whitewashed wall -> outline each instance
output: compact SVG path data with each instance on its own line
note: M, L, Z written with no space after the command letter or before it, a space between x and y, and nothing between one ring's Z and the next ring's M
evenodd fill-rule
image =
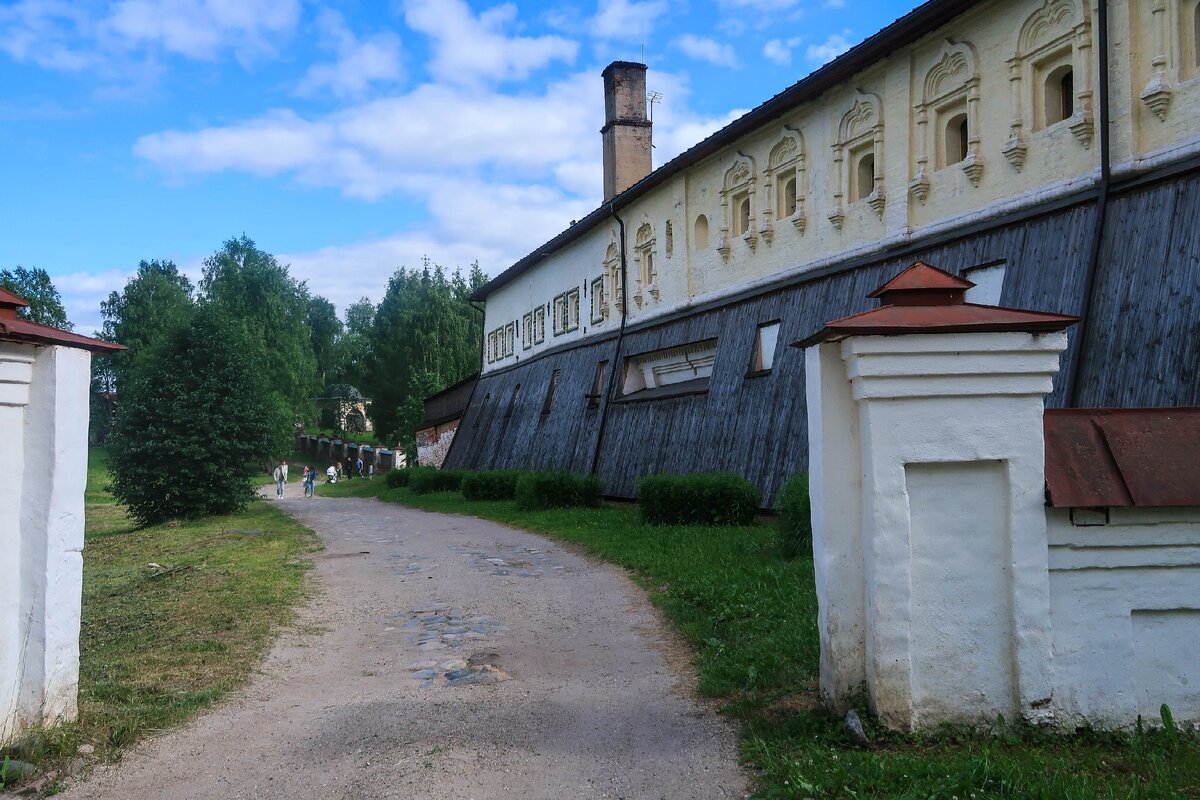
M79 645L90 368L90 354L78 349L0 342L0 464L5 464L5 478L0 483L0 551L5 555L0 560L0 742L28 726L71 719L76 715Z
M1069 510L1046 507L1043 406L1066 334L980 333L853 337L808 348L807 359L811 489L822 691L829 705L843 712L864 687L873 712L894 729L923 729L945 723L990 724L998 716L1117 727L1131 725L1141 716L1154 724L1164 703L1178 722L1200 722L1200 507L1161 509L1118 508L1079 514L1074 524Z
M1099 165L1094 130L1097 34L1094 4L1085 0L998 0L978 6L811 101L800 104L623 207L631 297L636 279L636 231L645 223L654 229L660 297L629 307L630 321L641 321L938 231L1035 205L1096 183ZM1187 27L1194 5L1181 0L1110 4L1114 172L1124 174L1200 153L1200 69L1195 67L1194 25ZM617 239L618 224L606 218L517 279L487 296L485 334L573 287L584 290L602 272L606 248ZM1077 102L1079 117L1039 127L1029 57L1016 61L1023 48L1072 47L1076 89L1091 109ZM926 85L965 89L975 98L972 116L974 181L961 164L940 167L934 151L938 102L927 102ZM881 204L846 197L849 163L838 166L835 157L842 121L857 108L871 110L857 130L877 124ZM804 156L801 187L805 225L778 217L770 173L772 151L787 138L798 142ZM730 236L726 257L718 249L728 217L721 196L727 172L742 163L753 173L753 237ZM513 356L483 366L485 372L514 364L543 350L615 329L620 316L612 312L603 324L590 324L587 298L582 299L580 330L554 338L547 327L546 342L524 352L518 343ZM700 214L709 222L709 247L700 250L693 234ZM1009 147L1016 131L1025 150L1018 166ZM673 229L672 256L666 254L666 223ZM924 197L913 188L920 173L925 175ZM747 100L754 102L755 86L747 86ZM923 105L927 120L923 133L919 122Z
M1110 508L1107 524L1072 525L1069 509L1048 509L1051 613L1054 634L1055 706L1066 719L1082 719L1106 725L1125 725L1140 715L1151 722L1159 720L1161 704L1168 704L1177 720L1200 720L1200 507L1152 509Z

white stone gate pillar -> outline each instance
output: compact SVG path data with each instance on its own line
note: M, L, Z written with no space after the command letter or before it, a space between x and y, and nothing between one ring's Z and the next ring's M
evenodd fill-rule
M872 709L888 726L905 729L1036 715L1049 700L1052 687L1042 414L1072 317L965 304L964 292L972 283L918 262L875 292L883 307L828 324L823 331L806 341L812 505L821 644L821 684L828 701L841 711L862 688Z
M0 289L0 461L5 471L0 483L0 744L28 727L72 718L76 715L82 580L82 558L89 416L90 351L114 351L123 347L18 319L15 312L25 301Z

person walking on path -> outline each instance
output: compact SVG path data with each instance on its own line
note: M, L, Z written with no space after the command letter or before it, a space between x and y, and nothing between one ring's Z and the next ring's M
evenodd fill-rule
M288 466L286 461L281 461L274 471L273 476L276 483L277 493L277 499L283 499L288 476Z
M359 456L355 463L355 468L357 473L357 477L361 479L364 478L363 470L364 464L363 460Z
M304 496L310 498L315 496L315 490L316 472L314 467L306 466L305 471L306 469L304 484Z

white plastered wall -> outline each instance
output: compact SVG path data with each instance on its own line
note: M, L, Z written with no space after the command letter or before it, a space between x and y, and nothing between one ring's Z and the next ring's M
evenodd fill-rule
M75 717L77 698L85 486L86 482L90 357L86 350L0 342L0 462L6 465L6 479L0 483L0 506L13 512L0 515L0 546L6 557L0 561L0 741L31 725L48 724Z
M636 231L646 222L654 228L660 296L628 307L630 322L639 322L858 255L901 244L913 238L1033 206L1094 184L1098 178L1099 144L1066 121L1039 127L1034 112L1033 57L1014 64L1024 25L1042 14L1060 21L1044 28L1048 43L1032 36L1028 46L1067 46L1076 54L1076 90L1092 91L1092 113L1095 117L1098 37L1095 3L1088 0L996 0L980 5L809 102L798 105L618 210L625 224L630 296L634 294ZM1113 153L1114 173L1120 175L1200 153L1200 67L1196 66L1194 31L1185 24L1196 0L1149 0L1135 3L1109 3ZM606 248L617 239L617 222L607 218L509 284L494 291L487 299L485 334L573 287L583 289L602 274ZM936 146L934 103L924 138L918 120L928 77L949 54L969 53L964 71L948 70L945 86L976 78L977 181L973 182L960 164L943 167L931 155ZM841 227L832 223L836 193L845 190L847 163L839 182L833 155L842 118L859 102L877 103L881 130L882 210L843 197ZM754 172L754 242L731 236L727 259L717 250L725 217L720 198L726 172L739 161L749 162ZM778 210L769 169L771 151L789 136L802 143L804 169L800 189L806 221L802 227L765 210ZM524 352L518 340L514 356L484 365L484 372L508 366L548 348L614 330L620 319L614 310L602 324L589 323L589 298L582 298L580 330L553 337L548 313L546 342ZM1141 96L1160 72L1171 99L1160 115ZM1004 152L1017 121L1025 147L1019 170ZM921 201L911 190L922 156L928 157L928 195ZM709 221L709 248L697 249L693 224L702 213ZM665 257L665 227L669 220L673 234L672 256ZM746 100L755 102L755 87L750 86Z
M986 719L1040 716L1052 695L1051 642L1043 484L1042 406L1066 342L1065 334L978 333L937 335L859 336L809 349L810 473L822 657L821 687L833 706L843 710L861 685L872 708L889 726L907 729Z
M1109 508L1106 524L1073 525L1069 509L1048 509L1051 615L1054 632L1055 706L1066 720L1084 720L1107 726L1130 725L1139 715L1153 723L1159 719L1161 705L1168 704L1176 721L1200 721L1200 507L1155 509ZM1090 521L1104 517L1092 513Z

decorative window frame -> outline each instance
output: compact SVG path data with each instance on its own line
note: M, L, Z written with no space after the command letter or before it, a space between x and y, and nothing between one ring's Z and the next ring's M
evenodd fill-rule
M623 310L624 296L622 281L623 281L619 249L615 242L610 242L607 248L604 263L605 291L605 310L607 316L607 307L611 297L611 302L617 314L621 314Z
M638 227L635 238L634 260L637 271L637 276L633 298L639 308L653 300L659 300L658 273L655 267L657 238L651 223L647 222Z
M909 187L914 199L924 205L930 192L929 163L932 158L935 170L958 166L965 173L973 186L978 186L983 172L981 149L979 106L981 78L978 69L979 60L974 46L968 42L959 42L948 38L938 60L926 73L921 100L914 108L918 131L918 155L915 171ZM968 127L967 156L961 161L938 167L942 155L945 151L945 123L947 117L960 109L966 112ZM931 115L933 119L932 133L929 125Z
M1138 98L1163 122L1168 116L1176 88L1180 84L1200 77L1200 31L1197 24L1197 17L1200 13L1200 0L1150 0L1149 7L1151 17L1149 27L1153 31L1154 45L1149 65L1152 75ZM1138 6L1144 15L1146 4Z
M1019 172L1023 168L1028 149L1027 119L1036 120L1035 99L1038 95L1037 85L1043 64L1069 53L1073 76L1074 98L1072 116L1050 127L1065 124L1084 148L1090 148L1094 129L1091 47L1091 12L1087 0L1045 0L1044 4L1027 18L1020 30L1016 54L1008 61L1013 116L1010 125L1010 134L1001 151L1012 167ZM1029 91L1022 89L1022 83L1028 83Z
M749 213L746 228L740 235L753 252L756 248L758 239L756 227L756 212L758 208L756 200L756 183L754 178L757 173L756 163L753 158L739 151L734 163L725 173L720 193L722 214L722 222L717 249L723 260L728 261L731 255L733 231L737 229L736 218L738 201L744 196L749 202Z
M759 233L769 246L773 242L775 217L779 215L779 221L790 220L794 228L801 234L805 233L807 222L805 203L807 192L806 159L803 136L799 130L785 126L784 134L771 150L768 156L767 169L763 171L765 194L762 215L764 219ZM780 202L779 192L781 187L788 179L794 179L796 188L796 208L790 215L786 216L776 210Z
M592 325L603 323L607 317L608 313L608 304L605 289L605 277L602 275L591 280L590 284L591 298L591 316L590 320Z
M533 345L539 345L545 342L545 328L546 306L539 305L532 311L533 321Z
M487 333L486 340L486 344L485 348L487 361L490 364L496 360L495 355L495 344L496 334L494 330Z
M552 335L556 337L567 333L567 321L569 316L567 302L567 293L565 292L554 296L552 303Z
M567 299L567 327L565 333L572 332L579 329L580 325L581 311L580 289L577 287L570 290L566 293Z
M521 332L522 346L522 350L530 350L533 346L533 312L529 312L523 315Z
M865 200L881 219L886 201L883 185L884 164L882 102L878 95L858 89L856 101L850 110L840 119L834 146L833 183L835 190L829 219L836 229L841 229L845 219L845 197L851 194L851 182L857 180L857 167L853 164L847 166L845 162L849 156L870 149L874 159L873 191L864 198L858 198L855 202Z
M516 326L516 322L514 321L506 324L503 328L503 357L507 358L513 356L515 352Z

